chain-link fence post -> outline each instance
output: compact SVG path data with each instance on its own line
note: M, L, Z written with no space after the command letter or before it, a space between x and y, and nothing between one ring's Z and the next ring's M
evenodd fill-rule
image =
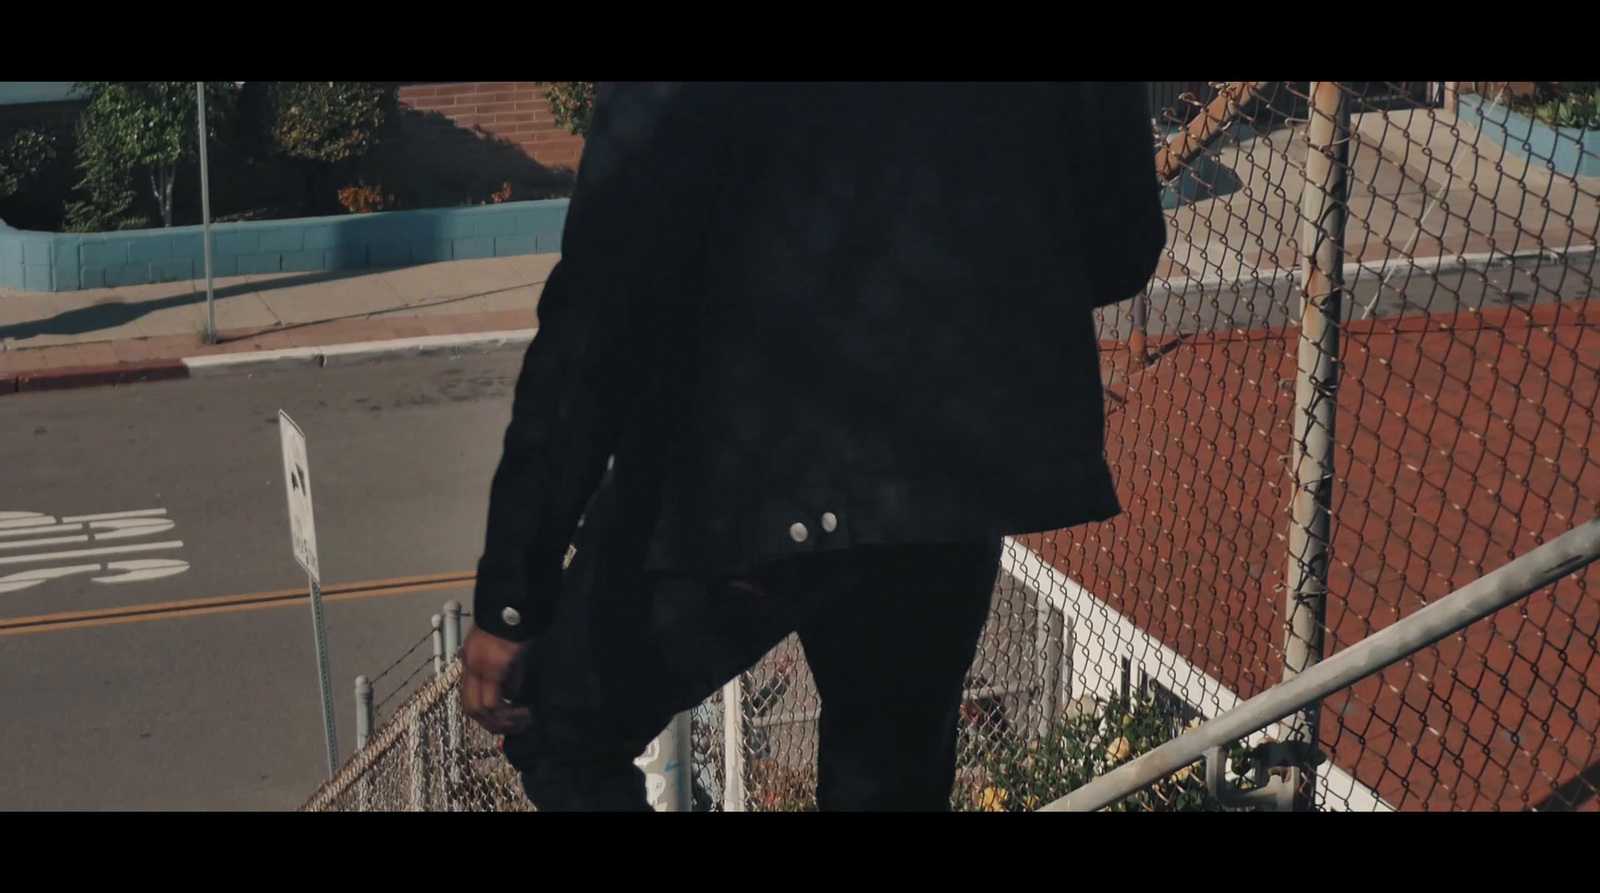
M1041 592L1035 595L1035 662L1034 673L1039 685L1037 737L1042 740L1048 736L1055 725L1062 702L1061 676L1064 654L1064 615L1049 604L1048 598Z
M445 811L456 811L457 801L455 794L460 785L462 772L463 719L459 698L449 698L447 705L446 727L443 743L444 780L446 795ZM444 657L447 663L456 659L462 643L462 605L452 599L444 607L444 633L443 637Z
M1303 279L1292 450L1293 485L1285 616L1284 681L1291 679L1318 663L1323 653L1331 530L1331 508L1334 473L1334 428L1339 371L1339 337L1342 305L1347 166L1350 126L1349 108L1338 82L1314 82L1311 87L1310 116L1302 208L1301 244ZM1304 708L1291 722L1288 742L1306 757L1318 746L1321 702ZM1315 795L1315 777L1309 760L1290 772L1298 810L1310 809Z
M355 684L356 716L356 734L355 755L359 755L371 737L375 722L372 684L365 675L356 677ZM370 779L364 774L358 788L358 810L364 812L370 810Z
M443 628L443 617L440 613L431 616L432 634L433 665L436 676L443 673L445 665L445 652Z
M1147 339L1149 298L1146 293L1142 292L1134 297L1130 307L1131 327L1128 343L1127 371L1130 375L1143 369L1149 362Z
M462 644L462 606L457 602L451 599L444 607L444 658L447 663L455 658Z
M743 679L745 674L741 673L724 685L722 696L724 741L723 754L723 812L747 811L744 764L745 745Z
M355 747L357 754L364 748L371 735L374 725L373 686L366 676L357 676L355 683L356 715L356 743Z

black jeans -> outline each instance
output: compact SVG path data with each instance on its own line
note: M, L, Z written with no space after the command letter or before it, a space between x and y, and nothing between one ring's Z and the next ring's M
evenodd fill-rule
M643 775L633 761L679 712L693 708L797 631L821 699L817 800L819 810L949 810L961 694L992 602L1001 542L865 547L798 558L761 568L740 582L639 572L638 554L592 516L580 536L555 625L531 647L519 701L533 709L534 725L505 742L505 754L522 775L523 787L537 810L648 811Z

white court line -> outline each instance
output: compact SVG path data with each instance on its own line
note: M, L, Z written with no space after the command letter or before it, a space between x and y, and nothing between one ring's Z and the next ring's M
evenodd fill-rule
M18 549L89 541L89 535L80 535L8 542L0 542L0 549Z
M183 541L169 541L164 543L139 544L110 548L101 548L18 556L0 557L0 565L22 563L30 561L49 560L158 550L183 547Z
M1072 623L1072 652L1065 657L1071 662L1073 683L1087 682L1101 698L1119 692L1122 657L1128 657L1137 668L1210 719L1241 704L1242 699L1220 681L1193 665L1044 560L1033 550L1008 536L1000 567L1024 588L1042 596ZM1348 811L1383 812L1394 811L1377 793L1329 762L1317 772L1317 785L1329 804L1342 802ZM1280 741L1285 737L1280 722L1245 739L1253 745L1270 732Z
M151 509L68 517L61 518L62 523L85 522L127 518L161 516L166 514L166 508Z

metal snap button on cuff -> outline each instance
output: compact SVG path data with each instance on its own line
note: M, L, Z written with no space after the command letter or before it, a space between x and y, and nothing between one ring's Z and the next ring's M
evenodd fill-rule
M797 522L790 527L789 532L792 539L797 543L803 543L808 539L809 533L806 527L803 523Z
M509 626L515 626L519 624L521 619L519 612L509 606L502 610L501 615L503 622Z
M821 517L821 526L824 532L831 533L837 529L838 521L836 515L830 512L824 512Z

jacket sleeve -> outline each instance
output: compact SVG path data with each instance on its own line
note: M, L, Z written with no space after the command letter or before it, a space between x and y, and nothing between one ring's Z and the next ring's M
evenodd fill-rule
M489 634L524 642L546 629L553 618L565 555L579 520L632 416L634 403L672 335L667 328L684 315L673 311L698 280L712 189L712 153L719 119L709 89L673 84L611 84L600 90L563 232L562 257L549 276L539 307L540 328L525 356L516 386L501 458L490 487L486 541L478 566L474 597L474 623Z
M1095 307L1101 307L1134 297L1146 286L1156 270L1167 241L1166 222L1161 203L1161 188L1154 165L1155 141L1150 112L1149 84L1142 81L1083 84L1087 99L1079 167L1082 175L1075 177L1082 231L1088 244Z

